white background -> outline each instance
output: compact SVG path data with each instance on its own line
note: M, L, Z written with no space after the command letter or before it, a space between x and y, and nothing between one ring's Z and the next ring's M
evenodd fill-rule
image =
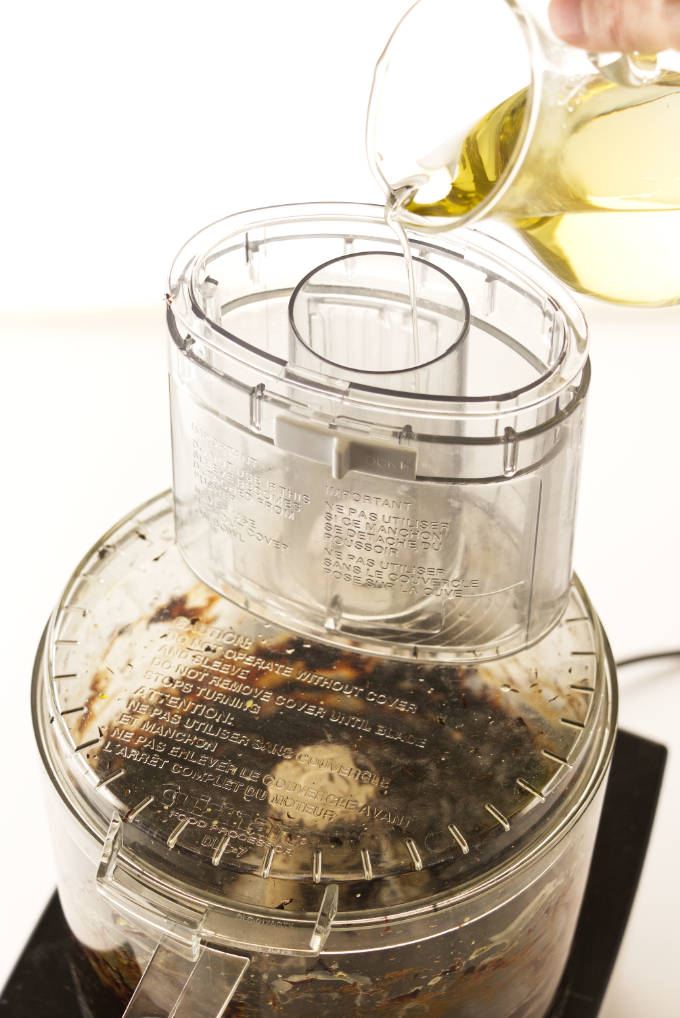
M3 707L0 746L2 793L0 852L0 984L5 978L56 881L29 716L29 685L33 654L46 617L80 555L117 517L170 483L163 312L166 267L185 238L207 222L243 208L299 200L380 200L363 155L363 114L374 60L405 4L402 0L330 0L146 2L107 5L66 0L12 6L3 18L0 64L3 148L0 271L0 427L2 567ZM591 327L594 379L591 392L575 563L607 627L616 656L679 646L680 504L679 460L680 311L638 311L582 301ZM622 672L621 715L624 726L672 747L660 810L636 906L604 1007L603 1018L677 1018L680 981L677 934L680 765L678 665L673 662Z

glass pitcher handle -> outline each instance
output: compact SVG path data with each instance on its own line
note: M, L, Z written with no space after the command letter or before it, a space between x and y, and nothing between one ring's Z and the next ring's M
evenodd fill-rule
M215 950L204 946L199 949L198 958L193 958L181 952L166 939L158 944L126 1009L123 1018L210 1018L222 1018L233 995L250 963L249 957Z
M636 87L653 84L657 81L661 72L656 55L635 53L623 54L590 52L588 56L595 69L605 78L615 84L626 87Z

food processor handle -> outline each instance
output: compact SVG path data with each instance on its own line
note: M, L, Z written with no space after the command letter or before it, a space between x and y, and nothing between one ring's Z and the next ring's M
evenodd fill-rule
M216 950L205 946L199 947L198 957L191 957L167 938L158 944L126 1009L123 1018L185 1018L221 1018L250 963L249 957Z

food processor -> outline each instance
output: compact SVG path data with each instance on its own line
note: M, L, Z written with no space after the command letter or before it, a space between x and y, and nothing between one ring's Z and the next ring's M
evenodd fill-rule
M323 204L253 210L224 219L193 236L174 261L167 296L174 486L115 525L78 565L47 627L35 664L32 712L44 764L63 912L99 979L115 993L127 1018L338 1014L474 1018L545 1018L569 953L590 862L617 720L615 670L603 630L570 562L589 373L585 322L573 299L546 271L473 229L411 241L418 295L416 340L402 251L378 206Z

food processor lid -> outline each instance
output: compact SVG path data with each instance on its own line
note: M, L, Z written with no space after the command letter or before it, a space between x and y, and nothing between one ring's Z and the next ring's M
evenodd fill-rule
M609 659L585 595L576 585L563 622L539 645L514 657L476 666L431 665L379 658L307 640L251 616L198 582L182 560L174 541L169 495L152 501L109 533L81 563L50 624L36 671L34 695L38 739L51 778L84 829L99 863L99 886L119 908L180 939L207 935L222 942L304 954L322 950L332 929L383 945L400 935L400 924L464 900L469 911L480 891L531 861L568 828L600 782L611 748L613 703Z
M198 234L181 252L173 270L168 297L170 388L177 541L190 569L214 590L268 620L316 639L389 656L457 662L504 656L539 640L558 621L568 596L584 405L589 383L585 324L572 299L526 259L497 242L465 230L436 245L425 239L412 240L418 327L414 329L404 258L380 208L330 204L256 210L231 217Z
M257 418L280 415L286 399L292 412L322 414L326 423L337 415L375 427L393 422L395 416L413 415L416 431L428 432L428 418L497 419L507 414L516 429L521 429L526 410L535 424L535 408L574 397L587 356L586 326L581 313L568 291L544 270L499 241L471 230L462 230L438 244L421 234L410 238L418 310L413 315L404 254L380 206L345 203L309 204L258 209L230 216L198 232L178 253L168 283L168 320L177 348L194 363L253 392ZM290 244L292 224L298 234L299 245ZM234 392L231 413L240 401Z

